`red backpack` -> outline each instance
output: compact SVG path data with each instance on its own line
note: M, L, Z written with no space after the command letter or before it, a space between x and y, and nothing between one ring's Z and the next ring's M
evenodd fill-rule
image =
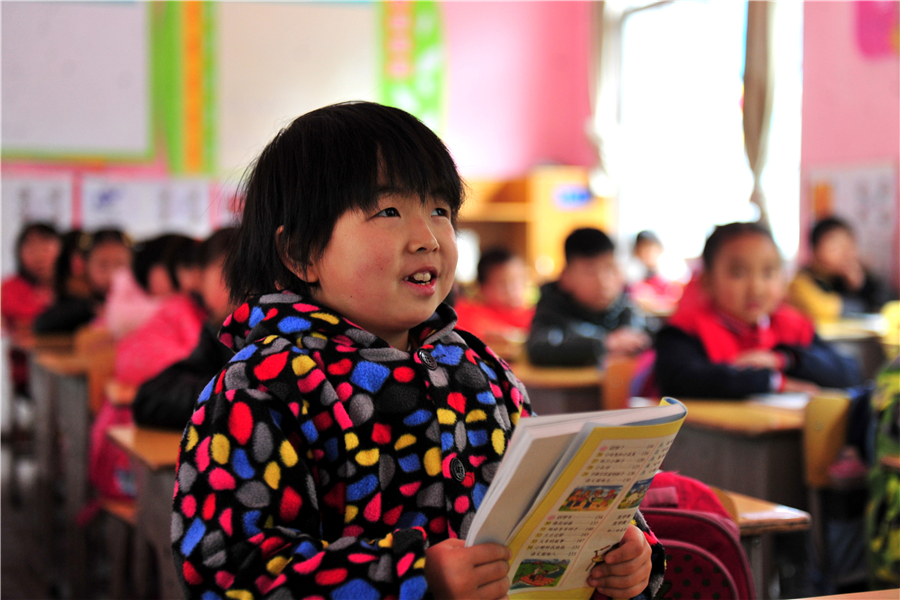
M651 529L666 550L666 571L663 584L655 598L660 599L699 598L744 600L756 597L749 563L741 545L739 529L712 490L702 482L670 472L657 473L640 509Z

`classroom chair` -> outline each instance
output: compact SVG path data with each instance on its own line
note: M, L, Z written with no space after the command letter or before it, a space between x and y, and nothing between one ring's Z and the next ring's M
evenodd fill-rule
M638 358L629 356L611 356L606 359L604 375L601 384L601 405L604 410L627 408L629 404L631 382L638 363Z
M847 443L847 431L851 402L849 395L837 392L813 396L806 408L803 432L804 476L808 489L809 505L812 518L812 537L814 558L828 589L865 580L865 568L845 572L843 568L853 557L846 553L842 556L837 556L835 544L830 543L829 526L834 509L829 506L854 505L854 498L865 492L865 477L847 480L837 480L830 475L829 469ZM840 512L856 512L851 509L840 509ZM849 549L852 545L849 540L845 540Z

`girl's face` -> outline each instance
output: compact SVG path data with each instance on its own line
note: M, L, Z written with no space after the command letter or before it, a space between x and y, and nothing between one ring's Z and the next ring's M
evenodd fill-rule
M457 263L456 234L452 224L449 205L443 200L428 198L423 204L418 196L388 191L382 193L377 207L371 212L348 211L338 218L329 241L321 257L297 275L314 286L313 298L337 311L348 320L382 338L392 346L404 350L408 347L408 330L428 319L451 290Z
M61 249L61 243L58 238L39 233L33 232L26 236L20 248L20 261L25 271L29 273L39 282L43 284L49 284L53 278L55 262Z
M813 263L828 274L843 274L846 270L846 265L851 264L858 260L856 243L851 233L842 228L836 228L825 234L819 241L813 253Z
M110 241L95 246L88 255L85 265L85 272L91 288L94 293L104 297L109 290L113 273L119 269L130 267L132 255L131 250L120 243Z
M763 317L772 313L784 298L785 284L780 255L774 243L764 235L748 233L727 241L720 247L710 270L704 274L705 287L715 305L728 314L748 324L756 324Z

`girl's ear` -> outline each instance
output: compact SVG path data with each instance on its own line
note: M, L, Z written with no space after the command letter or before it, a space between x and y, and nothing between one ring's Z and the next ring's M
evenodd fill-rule
M314 283L319 280L315 264L311 264L304 267L297 264L290 255L289 249L285 243L284 236L284 226L282 225L277 228L275 235L276 248L280 258L285 267L301 280L307 283Z

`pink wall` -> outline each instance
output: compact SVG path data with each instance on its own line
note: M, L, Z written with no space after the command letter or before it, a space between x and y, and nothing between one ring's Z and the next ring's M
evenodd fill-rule
M448 114L444 137L464 176L498 178L520 176L537 164L549 162L590 166L594 161L594 150L584 133L590 110L588 86L588 62L590 54L591 4L586 2L447 2L442 4L448 64Z
M836 167L891 163L897 166L900 161L900 56L894 51L875 56L864 56L857 41L858 11L857 2L808 2L804 6L804 80L803 87L801 171L803 180L801 222L802 229L807 232L811 211L808 186L809 170L818 167Z

